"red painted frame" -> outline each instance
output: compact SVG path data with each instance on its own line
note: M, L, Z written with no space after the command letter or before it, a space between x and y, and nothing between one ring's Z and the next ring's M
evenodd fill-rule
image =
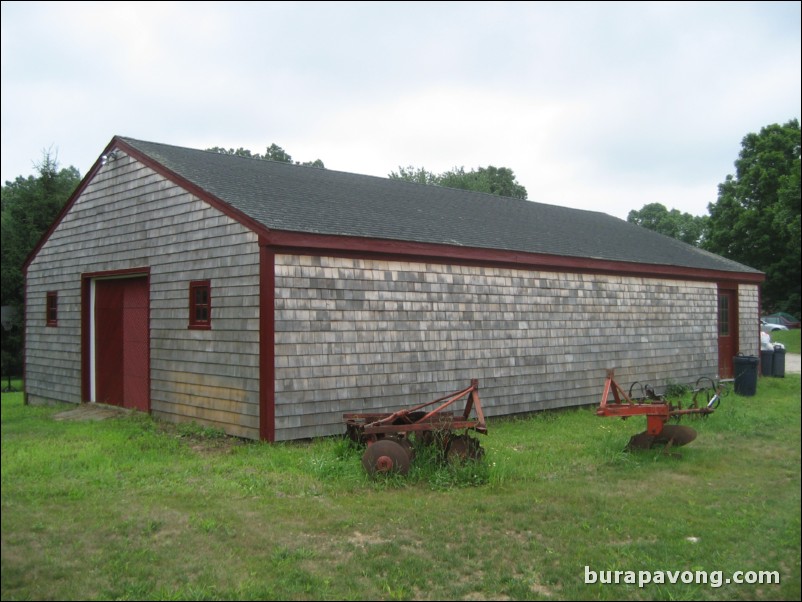
M608 370L600 403L596 411L596 415L602 417L618 417L625 419L634 416L647 416L647 434L654 436L659 436L666 422L672 417L694 414L708 415L714 412L713 408L704 406L699 408L675 409L667 402L651 400L644 402L635 401L622 389L614 379L614 370ZM613 393L614 403L608 403L610 394Z
M259 425L260 439L271 442L275 441L275 288L275 254L272 249L264 245L264 241L260 239L260 313L259 364L260 380L259 403L260 407L259 416Z
M727 298L727 319L726 334L722 334L720 322L717 326L717 333L718 372L720 378L732 378L734 374L734 366L733 357L739 353L740 349L739 315L740 309L738 296L739 292L737 284L719 282L717 288L717 315L721 320L721 302L723 298Z
M212 301L210 280L203 280L199 281L191 281L189 285L189 320L188 329L209 330L212 328ZM197 293L205 288L206 298L206 303L198 303L197 297ZM198 319L198 309L206 308L206 317Z
M48 291L46 294L46 326L51 327L58 327L58 293L55 291Z
M146 277L148 289L150 291L150 267L145 267L99 272L82 273L81 278L81 391L82 401L87 402L91 401L91 385L90 378L91 372L90 355L89 351L91 347L91 314L90 309L91 281L98 278L131 277ZM150 315L151 309L149 303L148 316L148 323L150 323ZM150 375L148 381L148 390L151 390ZM148 364L150 367L150 354L148 353Z

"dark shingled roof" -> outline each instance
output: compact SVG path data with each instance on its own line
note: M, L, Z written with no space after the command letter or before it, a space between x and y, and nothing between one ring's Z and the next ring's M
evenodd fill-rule
M277 162L228 155L124 138L119 139L185 179L272 230L428 243L501 250L743 273L760 273L751 268L600 212L580 210L475 192Z

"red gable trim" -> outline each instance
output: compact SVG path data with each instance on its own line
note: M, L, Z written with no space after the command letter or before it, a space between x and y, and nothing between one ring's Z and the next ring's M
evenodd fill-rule
M116 146L143 164L185 190L204 201L239 223L258 234L264 234L269 231L265 226L251 217L201 188L188 180L172 171L147 155L141 152L118 137L115 136Z
M72 207L102 166L102 157L109 154L113 149L119 149L175 184L224 213L247 228L259 234L267 233L268 229L262 224L172 171L130 145L116 135L104 150L70 197L59 215L28 256L23 264L23 273L27 276L27 270L30 264Z

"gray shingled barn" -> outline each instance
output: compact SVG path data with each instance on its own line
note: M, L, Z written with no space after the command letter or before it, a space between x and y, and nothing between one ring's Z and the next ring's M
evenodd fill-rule
M495 416L598 402L607 368L615 367L618 382L687 383L702 375L732 377L734 354L759 354L759 288L763 273L600 213L324 169L244 158L115 137L76 190L62 214L26 262L26 392L28 401L100 402L136 408L173 421L196 421L242 437L280 440L343 433L342 414L349 411L390 411L459 390L478 377L486 414Z

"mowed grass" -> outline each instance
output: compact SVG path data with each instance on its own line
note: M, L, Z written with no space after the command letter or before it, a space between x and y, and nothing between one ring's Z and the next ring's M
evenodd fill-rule
M52 416L66 408L23 406L21 394L2 394L2 599L69 600L121 599L466 600L502 599L713 600L800 600L800 377L791 374L783 379L761 378L756 397L726 396L719 410L708 419L687 421L700 435L676 457L656 450L624 453L629 437L645 428L645 417L625 421L595 416L593 408L543 413L524 419L491 421L483 462L453 467L419 456L408 478L368 478L360 465L361 451L339 438L276 445L240 441L194 425L175 427L135 414L98 422L58 422ZM591 571L721 571L725 580L739 571L777 571L780 584L624 584L585 583L586 566Z
M770 334L772 342L781 343L786 346L786 352L800 354L800 334L802 331L799 329L792 329L794 330L782 331L775 331Z

